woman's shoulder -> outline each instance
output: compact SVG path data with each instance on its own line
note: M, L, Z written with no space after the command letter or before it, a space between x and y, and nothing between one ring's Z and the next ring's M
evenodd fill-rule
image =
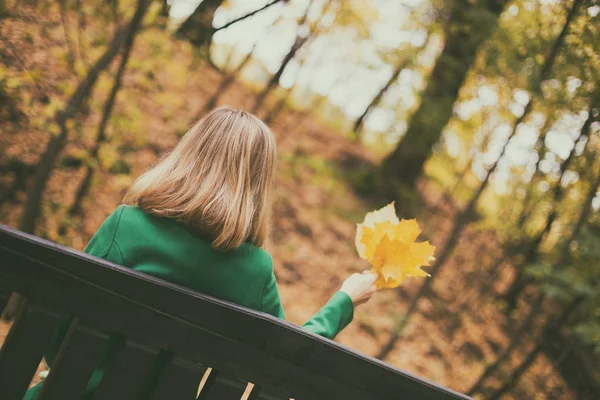
M115 209L112 213L108 215L101 225L97 233L111 233L114 237L114 232L115 232L121 220L121 217L124 210L124 206L122 205Z
M259 266L263 272L268 274L272 273L273 269L273 262L271 254L267 250L252 243L246 242L241 247L247 259L251 262L253 266Z
M145 218L147 215L145 211L140 208L136 206L122 204L117 207L117 208L114 212L114 214L119 214L123 217L130 218Z
M119 215L120 220L126 225L136 228L142 225L156 226L158 227L168 222L176 222L174 221L169 221L165 218L156 216L139 207L131 205L122 204L117 208L113 214Z

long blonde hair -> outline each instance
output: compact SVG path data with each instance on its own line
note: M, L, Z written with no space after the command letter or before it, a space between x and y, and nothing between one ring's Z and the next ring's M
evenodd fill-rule
M246 241L262 246L268 234L272 183L274 176L276 157L275 140L269 128L254 115L227 107L220 107L211 112L193 126L182 138L177 146L157 163L138 178L128 191L123 200L125 204L137 206L151 214L175 219L183 223L195 234L210 238L213 248L226 250L236 248Z

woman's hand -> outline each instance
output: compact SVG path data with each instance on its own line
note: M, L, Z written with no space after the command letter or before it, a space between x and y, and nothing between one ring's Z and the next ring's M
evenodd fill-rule
M378 278L378 274L373 272L366 271L361 274L355 273L345 280L340 290L348 295L351 299L355 307L368 301L377 290L375 283Z

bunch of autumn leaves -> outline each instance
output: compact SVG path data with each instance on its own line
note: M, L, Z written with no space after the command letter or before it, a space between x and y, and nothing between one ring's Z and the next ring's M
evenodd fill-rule
M378 273L379 277L376 282L377 288L394 288L398 286L408 277L423 277L430 276L420 268L427 265L432 261L435 248L428 242L415 242L421 232L417 220L399 220L395 212L394 202L380 209L367 213L363 223L357 225L355 244L359 255L370 263L372 267L372 271Z

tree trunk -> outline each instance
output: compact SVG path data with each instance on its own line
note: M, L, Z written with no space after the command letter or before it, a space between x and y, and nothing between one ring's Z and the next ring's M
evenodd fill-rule
M294 58L296 54L308 40L310 36L302 38L297 35L295 42L288 53L284 58L279 68L275 74L270 78L265 87L259 94L256 99L252 109L252 113L257 113L260 109L264 102L268 94L275 88L279 81L286 67L290 61Z
M496 371L511 356L513 352L521 343L523 336L530 331L534 321L541 308L545 297L543 294L539 294L520 327L511 337L508 345L496 359L494 362L487 367L477 381L466 393L466 394L470 396L481 391L483 382Z
M115 27L115 32L119 29L120 25L120 17L118 12L119 8L119 0L111 0L111 13ZM165 0L165 4L166 2L168 0Z
M405 60L402 60L395 68L392 74L385 85L383 86L364 111L355 122L353 129L355 135L358 139L364 120L367 116L372 110L374 108L378 106L387 91L397 80L401 71L405 68L407 64Z
M78 17L77 32L77 49L79 58L83 64L87 66L88 63L87 58L87 52L84 38L83 37L87 23L86 20L86 16L82 9L81 0L76 0L76 8Z
M570 316L584 300L585 296L578 296L572 300L562 313L559 318L547 324L541 336L537 341L537 344L534 348L514 372L503 386L492 394L488 399L491 400L495 400L499 399L515 385L519 381L522 376L536 359L540 352L544 348L544 344L548 336L557 331L563 324L567 322Z
M250 52L234 70L229 74L224 77L220 84L218 88L203 108L200 114L196 115L195 120L197 120L204 114L208 112L214 108L217 104L219 99L224 92L234 83L236 78L250 61L252 58L252 54L256 46L256 44Z
M525 198L522 203L523 207L519 216L517 225L520 227L524 226L527 219L531 214L536 204L530 199L533 194L533 189L532 187L537 180L541 177L542 173L539 167L541 162L545 157L546 152L545 141L546 136L552 125L553 119L549 115L545 121L543 126L540 131L539 140L542 144L538 153L538 159L535 164L535 172L527 189Z
M435 208L439 208L440 204L447 203L454 199L457 195L458 190L464 182L467 175L472 169L475 157L469 155L469 158L463 170L459 173L453 186L448 192L444 193L441 200L436 204ZM479 148L479 153L485 152L492 137L493 130L487 133L483 139ZM455 203L457 209L459 205ZM484 118L487 114L485 112Z
M115 36L105 52L88 72L86 76L80 83L63 110L56 113L55 120L60 130L59 134L51 138L44 153L39 160L32 187L28 190L27 197L19 227L23 232L35 233L36 223L41 212L41 204L42 196L56 160L66 143L68 135L67 121L72 119L79 113L81 105L85 102L95 85L101 72L108 67L119 51L129 31L141 21L152 0L138 0L136 12L127 26L119 31ZM5 309L4 317L9 319L15 316L21 302L21 296L14 294Z
M215 29L213 26L213 21L215 12L222 4L225 0L204 0L178 29L177 33L188 40L197 47L209 47Z
M264 122L268 125L275 119L284 108L288 101L293 91L293 87L286 91L286 93L278 102L274 107L270 109L264 117Z
M395 182L407 190L412 189L423 168L425 162L431 153L433 145L438 142L444 128L453 114L453 105L457 98L459 91L468 72L475 59L478 48L491 36L497 25L497 20L507 0L482 0L472 3L461 0L454 5L446 33L446 44L435 65L419 107L412 117L407 132L397 147L383 163L383 175L391 182ZM394 189L393 196L398 194Z
M116 73L112 87L104 106L101 121L98 128L95 145L90 153L91 159L97 160L100 149L106 140L106 128L110 119L117 95L122 85L122 80L140 25L141 20L137 20L131 27L125 40L122 57ZM69 218L81 213L81 208L83 200L87 195L91 186L94 172L96 168L89 164L86 169L86 174L78 189L73 203L68 212Z
M61 0L59 3L59 11L61 22L62 27L64 33L66 46L68 50L67 57L67 61L72 72L76 74L75 69L76 53L71 39L69 34L67 17L66 2Z
M298 69L297 69L292 86L286 90L284 95L280 98L276 105L269 110L263 117L264 122L268 125L281 113L290 99L296 87L297 82L304 64L304 60L300 60Z
M162 0L162 5L160 13L160 15L164 17L168 17L169 15L170 6L168 0Z
M475 305L475 311L479 311L480 305L484 302L481 298L482 295L492 292L494 285L497 281L498 277L504 268L505 262L508 257L506 253L504 253L494 261L491 266L487 268L489 271L487 276L480 285L473 284L473 294L468 296L458 307L459 313L466 313L471 307L471 312L473 312L472 305Z

